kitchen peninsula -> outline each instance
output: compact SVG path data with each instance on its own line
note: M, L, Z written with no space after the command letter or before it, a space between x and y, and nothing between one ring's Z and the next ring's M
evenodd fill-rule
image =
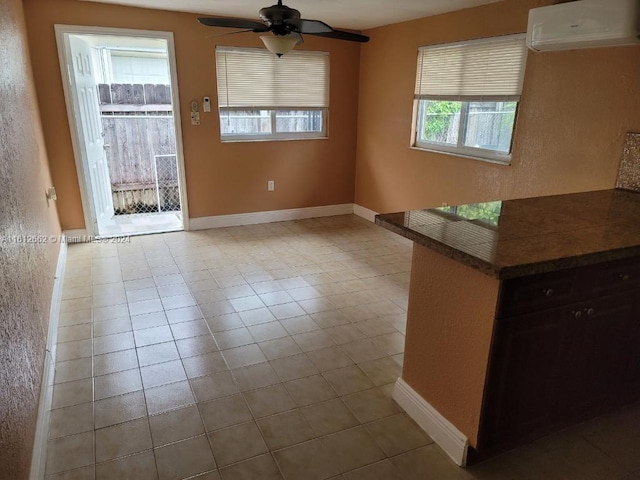
M621 190L600 191L420 210L376 216L376 223L414 241L403 375L396 384L394 398L460 466L470 463L640 399L640 358L637 353L640 342L640 194Z

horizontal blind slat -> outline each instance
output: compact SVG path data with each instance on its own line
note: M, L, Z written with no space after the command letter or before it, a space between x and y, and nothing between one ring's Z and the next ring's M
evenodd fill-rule
M433 96L452 98L498 96L518 97L521 93L527 52L523 35L511 35L495 38L450 44L423 47L419 48L415 92L416 97Z
M300 108L329 108L329 84L328 80L329 56L326 52L291 52L280 58L265 50L216 47L216 61L219 108L282 108L294 105Z

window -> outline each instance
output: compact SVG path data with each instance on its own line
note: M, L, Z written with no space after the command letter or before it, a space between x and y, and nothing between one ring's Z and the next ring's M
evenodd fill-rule
M523 35L512 35L482 40L424 47L419 48L415 93L415 115L413 147L438 151L505 163L510 163L512 142L518 105L522 89L526 57L526 48Z
M329 54L324 52L291 52L280 58L265 50L229 47L216 47L217 80L221 135L223 141L297 139L326 137L326 130L329 94Z

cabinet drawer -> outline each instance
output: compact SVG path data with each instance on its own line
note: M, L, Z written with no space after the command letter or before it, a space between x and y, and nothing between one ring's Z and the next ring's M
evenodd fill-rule
M579 289L577 285L579 277L576 270L564 271L519 278L505 281L502 287L500 303L499 317L529 313L556 306L568 304L579 299Z
M588 275L589 281L587 288L587 296L592 297L625 292L640 287L640 260L636 258L608 263L592 267Z

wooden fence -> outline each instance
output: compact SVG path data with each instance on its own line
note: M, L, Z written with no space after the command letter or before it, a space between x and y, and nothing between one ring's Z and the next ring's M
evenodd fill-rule
M105 147L115 208L118 213L138 213L157 210L156 182L154 164L154 156L159 155L172 155L176 153L175 130L171 107L171 91L169 85L131 84L100 84L98 88L101 107Z

